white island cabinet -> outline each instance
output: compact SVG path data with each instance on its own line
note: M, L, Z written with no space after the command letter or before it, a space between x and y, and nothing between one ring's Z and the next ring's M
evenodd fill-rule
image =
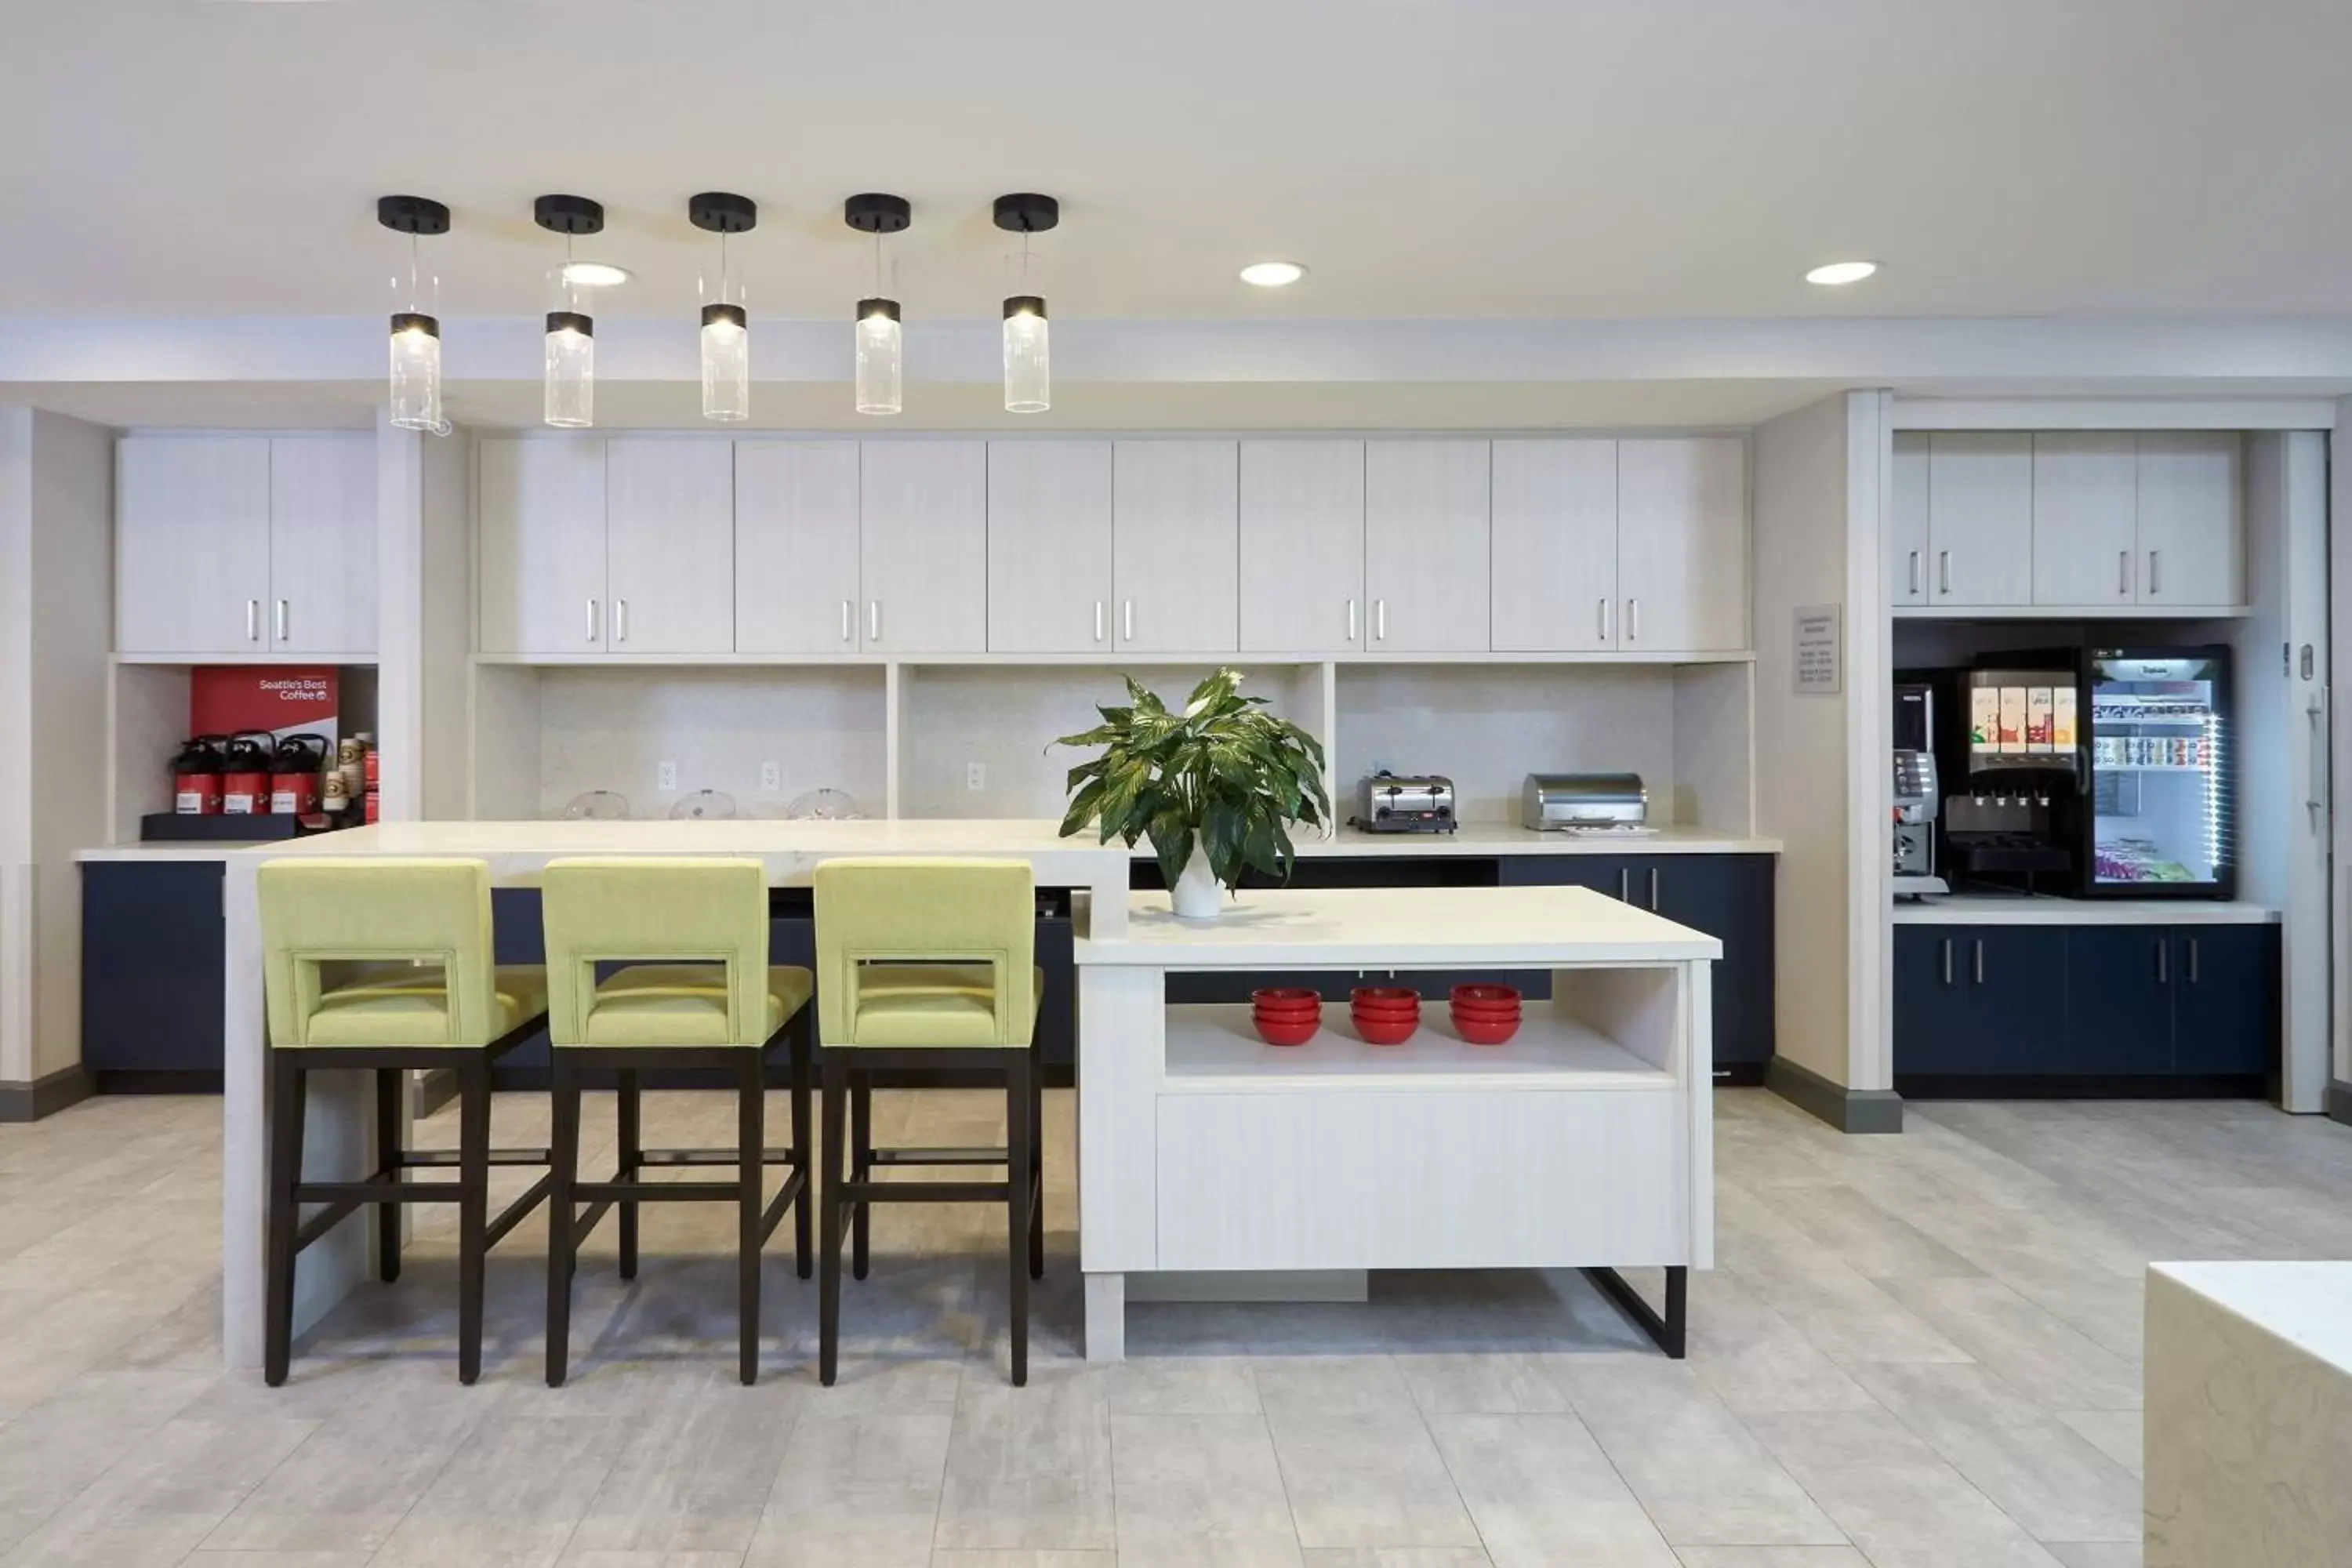
M1077 942L1080 1243L1090 1359L1121 1357L1128 1274L1275 1274L1391 1268L1583 1268L1673 1355L1681 1354L1687 1268L1712 1266L1711 1019L1709 966L1722 952L1717 940L1583 888L1250 890L1214 922L1176 921L1162 893L1130 894L1121 938L1084 934ZM1527 1003L1520 1032L1502 1046L1471 1046L1454 1031L1442 989L1423 1002L1420 1032L1399 1047L1370 1047L1353 1033L1345 1003L1326 1006L1323 1033L1299 1047L1270 1047L1255 1037L1247 1006L1171 1005L1167 977L1187 972L1307 971L1438 970L1468 967L1549 973L1552 999ZM1633 1265L1667 1270L1664 1312L1639 1302L1614 1270Z

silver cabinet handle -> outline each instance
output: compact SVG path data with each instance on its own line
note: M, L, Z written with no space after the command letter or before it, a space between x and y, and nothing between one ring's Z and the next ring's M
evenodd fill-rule
M1132 598L1123 601L1122 613L1122 636L1124 640L1132 641L1134 637L1133 626L1133 603Z
M1100 643L1105 637L1105 602L1097 600L1094 605L1094 640Z
M1953 984L1954 973L1953 968L1953 939L1946 938L1942 943L1942 982L1948 988Z
M615 603L615 641L625 642L628 638L628 607L625 599L618 599Z
M1609 641L1610 611L1611 601L1606 595L1598 600L1598 639L1603 646Z
M1631 903L1631 870L1629 867L1621 868L1620 900L1623 902Z
M878 645L881 635L878 600L869 601L868 622L868 643Z
M2315 816L2315 825L2328 807L2329 787L2326 770L2328 740L2322 699L2315 691L2309 700L2306 711L2310 726L2309 752L2309 778L2306 806Z
M2160 592L2160 550L2150 550L2149 554L2149 590L2152 595Z
M1950 584L1950 551L1938 552L1938 569L1939 593L1948 595L1951 592Z
M2119 551L2118 593L2120 596L2129 596L2131 590L2131 551Z
M277 641L283 642L289 638L289 601L280 597L275 603L275 637Z
M1347 638L1352 644L1358 638L1357 600L1351 596L1347 602Z
M1984 942L1980 938L1974 942L1974 983L1979 986L1984 984L1985 974Z
M1654 866L1649 871L1649 908L1652 912L1658 912L1660 904L1660 868Z
M1639 601L1637 597L1629 599L1625 625L1625 637L1628 643L1639 640Z
M599 640L598 601L592 596L586 600L586 641L593 645Z
M844 600L841 604L840 626L841 641L849 642L853 637L852 616L853 611L851 601Z
M2200 984L2200 942L2198 938L2192 936L2188 941L2188 982L2191 984Z
M1908 592L1915 596L1922 593L1922 578L1923 552L1917 550L1908 552Z
M1375 601L1375 640L1385 640L1385 599L1381 598Z
M2168 939L2160 937L2156 942L2157 962L2157 980L2159 984L2169 984L2168 964Z
M259 600L250 598L246 601L247 612L246 620L248 641L259 641L258 617L259 612Z

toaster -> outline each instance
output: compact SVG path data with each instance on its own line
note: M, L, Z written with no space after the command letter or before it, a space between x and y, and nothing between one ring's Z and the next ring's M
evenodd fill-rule
M1530 773L1526 780L1523 794L1523 826L1530 829L1620 833L1631 836L1647 832L1648 793L1640 775L1633 773Z
M1441 776L1399 776L1384 771L1360 781L1360 809L1351 825L1370 832L1453 832L1456 827L1454 790L1451 780Z

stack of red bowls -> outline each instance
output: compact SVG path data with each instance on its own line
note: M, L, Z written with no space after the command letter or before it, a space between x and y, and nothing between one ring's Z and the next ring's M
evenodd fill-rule
M1400 1044L1418 1030L1421 999L1417 991L1403 987L1358 987L1351 994L1351 1018L1360 1035L1367 1043L1384 1046Z
M1253 1020L1257 1032L1268 1045L1282 1047L1301 1046L1319 1031L1321 1019L1321 998L1318 993L1309 988L1288 987L1258 989L1253 993Z
M1521 1022L1521 994L1513 986L1487 984L1466 984L1454 986L1451 994L1451 1012L1454 1026L1466 1042L1481 1045L1498 1045L1509 1039L1517 1031Z

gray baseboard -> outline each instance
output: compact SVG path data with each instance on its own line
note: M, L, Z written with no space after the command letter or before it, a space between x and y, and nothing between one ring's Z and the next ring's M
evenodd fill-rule
M95 1091L92 1078L79 1063L29 1082L0 1082L0 1123L35 1122L89 1097Z
M2352 1082L2333 1079L2327 1088L2325 1102L2325 1113L2330 1119L2347 1125L2352 1125Z
M459 1075L452 1068L437 1068L419 1072L415 1077L412 1092L412 1114L417 1118L428 1117L457 1098Z
M1838 1084L1779 1055L1766 1068L1766 1087L1809 1113L1844 1132L1853 1134L1899 1133L1903 1129L1903 1100L1894 1090L1855 1090Z

